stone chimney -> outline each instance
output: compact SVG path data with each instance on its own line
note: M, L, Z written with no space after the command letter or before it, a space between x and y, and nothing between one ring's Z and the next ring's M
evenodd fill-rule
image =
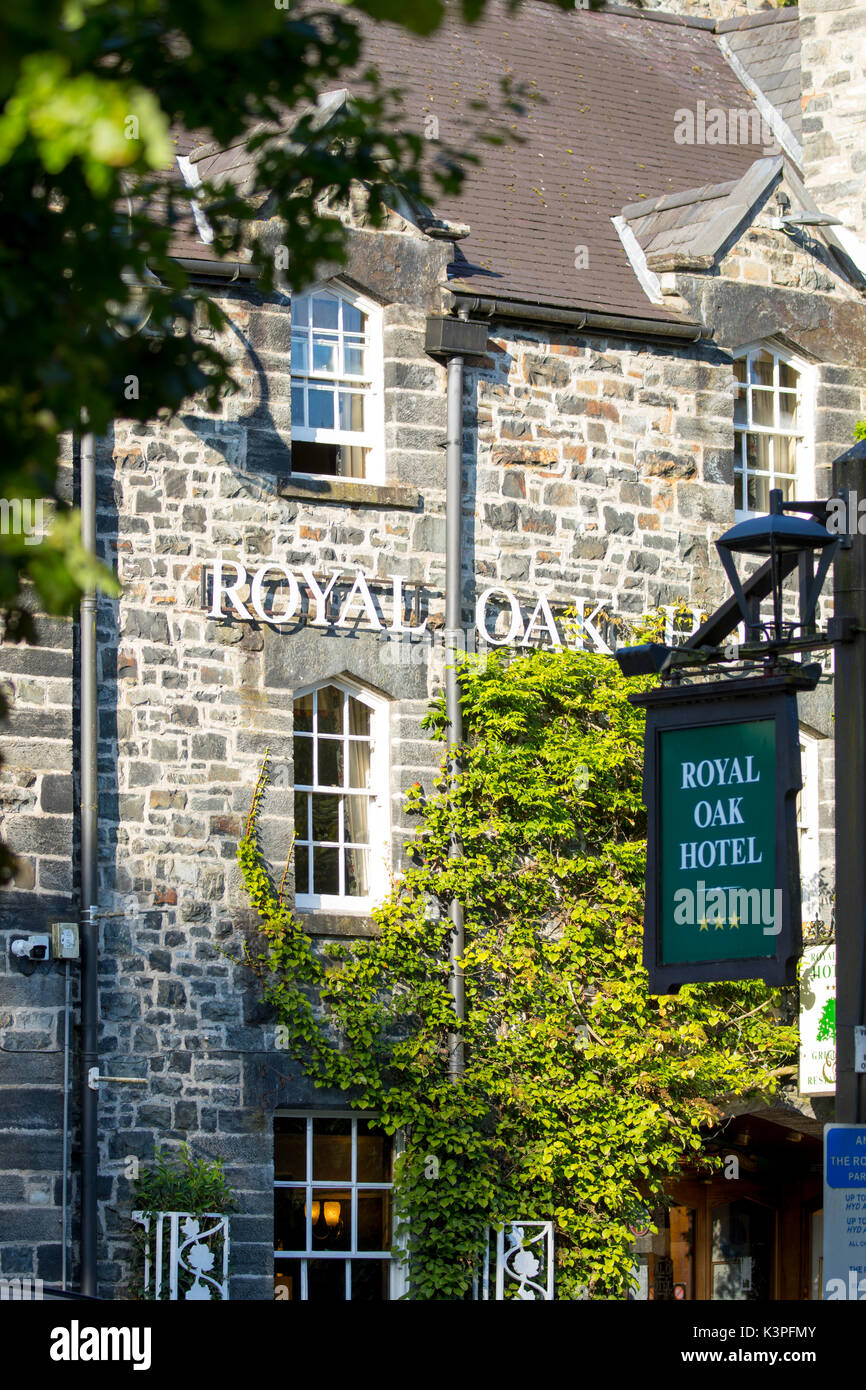
M836 215L861 242L866 242L866 57L866 7L861 0L799 0L803 105L804 180L820 210Z

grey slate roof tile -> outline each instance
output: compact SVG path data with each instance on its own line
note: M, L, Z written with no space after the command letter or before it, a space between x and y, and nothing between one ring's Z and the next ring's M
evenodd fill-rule
M623 209L623 214L648 260L679 252L694 256L714 256L778 177L783 165L781 156L758 159L741 179L713 186L703 186L669 199L658 200L649 208L632 205Z
M800 59L799 15L796 7L788 7L764 14L759 14L719 25L732 51L763 93L777 110L797 140L802 142L802 91Z
M471 234L458 245L450 273L453 288L477 294L647 318L674 318L664 306L650 303L639 283L611 220L628 204L646 205L690 189L677 206L673 201L661 210L656 232L670 247L688 245L705 229L724 194L715 193L705 207L695 193L721 186L730 191L751 168L762 147L676 143L677 113L698 107L749 108L752 100L724 57L712 26L679 20L663 23L637 11L563 11L537 0L528 0L513 14L501 0L493 0L481 22L467 28L452 17L429 39L413 37L400 27L358 18L365 37L364 63L374 62L389 83L404 88L404 124L422 134L426 116L437 115L443 142L475 148L481 162L468 170L462 194L437 197L436 216L469 225ZM727 37L773 63L780 36L796 26L775 24L728 31ZM198 150L200 174L243 179L250 169L242 151ZM508 113L498 104L501 77L523 83L534 96L522 117ZM498 147L477 142L483 124L506 131L508 138ZM469 105L478 98L490 102L493 115L478 115ZM588 248L589 269L575 269L577 247Z

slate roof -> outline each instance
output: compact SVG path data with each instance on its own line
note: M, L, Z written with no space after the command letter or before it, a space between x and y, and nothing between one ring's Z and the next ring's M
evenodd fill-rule
M784 161L781 156L758 159L742 178L715 185L709 185L622 208L622 214L634 233L651 269L664 267L666 263L682 265L690 258L712 260L728 238L749 215L781 173Z
M365 53L405 89L405 111L421 130L425 116L437 115L442 138L456 143L472 124L471 99L497 100L500 74L522 82L539 97L515 124L524 141L496 147L478 145L482 167L469 170L461 196L436 201L438 215L470 224L470 236L459 244L452 287L480 294L648 318L673 318L668 310L650 303L639 285L611 220L627 203L742 176L755 160L755 147L676 144L676 111L704 102L726 108L751 106L750 99L726 62L711 31L683 23L663 23L638 13L565 12L531 0L512 16L498 3L471 29L450 23L428 40L414 40L392 26L369 26ZM574 268L585 245L588 268Z
M746 70L761 92L776 109L798 142L802 142L802 83L800 61L799 15L795 7L787 7L742 18L723 21L717 25L717 31Z
M724 57L712 23L626 9L565 11L531 0L511 15L502 0L494 0L483 19L469 27L452 18L433 36L420 40L399 27L359 18L365 37L364 62L374 62L388 81L403 88L404 122L423 134L426 118L436 116L442 142L476 149L481 165L469 169L461 195L437 198L434 211L441 218L470 225L470 235L459 243L450 272L453 290L464 293L649 319L675 320L672 311L649 301L635 275L612 220L627 206L676 194L696 190L738 184L764 150L751 144L680 144L675 141L678 111L707 107L751 109L752 99ZM191 154L202 174L245 178L243 154L212 148ZM522 117L502 111L499 78L522 84L533 97ZM727 29L731 43L747 36L755 53L767 47L760 31L787 34L790 24ZM480 123L506 130L506 142L496 147L476 141ZM489 102L494 114L480 116L470 107L478 99Z

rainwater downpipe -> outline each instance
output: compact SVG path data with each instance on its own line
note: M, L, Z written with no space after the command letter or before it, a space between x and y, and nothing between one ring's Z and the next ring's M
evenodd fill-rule
M97 689L96 590L88 587L81 598L79 615L80 655L80 854L81 1022L79 1059L81 1108L80 1292L91 1297L97 1295L97 1264L98 1086L91 1085L91 1070L98 1066L98 920L96 915L98 862L97 853ZM82 436L80 451L80 496L81 534L84 547L91 555L96 553L95 457L94 437L89 431Z
M446 504L445 673L446 711L448 722L446 743L449 767L449 784L453 795L458 773L456 748L462 742L463 732L457 662L465 650L462 622L462 559L463 425L462 412L464 360L463 355L450 355L447 360L446 413ZM464 951L464 927L463 906L457 897L452 897L449 909L451 924L449 989L453 999L456 1017L461 1026L465 1018L465 996L463 971L459 963ZM448 1069L451 1080L456 1083L464 1073L464 1050L462 1032L454 1031L448 1036ZM457 835L453 833L449 851L449 858L462 859L462 843Z
M68 1277L69 1165L69 1088L71 981L71 962L67 959L64 963L65 968L64 985L64 1035L63 1058L63 1104L62 1127L62 1190L61 1213L62 1243L61 1248L61 1289L66 1290Z

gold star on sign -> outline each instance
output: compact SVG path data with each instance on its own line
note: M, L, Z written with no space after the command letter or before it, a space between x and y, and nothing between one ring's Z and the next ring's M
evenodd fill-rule
M722 918L715 921L714 928L716 930L724 930L725 920Z
M699 931L708 931L709 928L707 919L705 917L699 921Z
M735 915L729 919L729 926L733 929L738 929L739 923L739 918Z

